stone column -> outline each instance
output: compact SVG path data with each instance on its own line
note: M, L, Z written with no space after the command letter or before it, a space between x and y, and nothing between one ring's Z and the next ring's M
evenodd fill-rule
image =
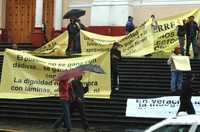
M54 37L58 36L62 31L62 4L63 0L54 0Z
M91 26L96 26L94 27L101 26L105 26L103 27L107 28L107 35L113 35L114 32L114 34L118 31L114 29L116 27L120 30L122 30L119 32L125 32L124 29L124 27L127 21L129 15L133 15L133 10L132 3L134 3L129 1L131 0L106 0L108 1L102 0L94 0L93 5L92 3L91 21Z
M44 40L44 35L42 31L43 25L43 18L42 20L43 14L43 0L36 0L36 4L35 8L36 6L35 13L35 24L34 31L32 33L32 43L34 47L39 47L43 44Z

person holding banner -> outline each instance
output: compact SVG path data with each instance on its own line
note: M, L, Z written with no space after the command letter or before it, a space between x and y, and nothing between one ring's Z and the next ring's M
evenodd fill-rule
M191 72L187 72L186 75L186 79L183 83L183 86L180 98L180 104L179 108L178 113L182 111L187 112L189 114L195 114L195 110L191 101L192 93L192 89L191 84L194 78L194 77Z
M85 26L79 21L81 20L75 17L71 17L73 18L70 18L70 22L68 26L67 27L68 32L69 36L68 41L68 48L66 50L66 54L69 54L70 55L74 53L81 53L80 40L80 31L81 29L85 29Z
M133 23L133 17L132 16L128 16L128 20L126 24L126 35L127 35L135 29L135 25Z
M176 90L181 90L182 88L182 79L183 81L182 77L183 79L182 75L182 71L180 71L176 70L175 65L172 58L174 56L182 55L180 53L180 47L176 47L173 52L171 56L169 58L167 62L168 65L171 65L171 86L170 86L172 94L175 95L176 95L178 91Z
M151 17L151 27L153 32L157 32L158 30L158 23L154 14L152 14Z
M111 76L113 80L112 83L113 81L112 85L113 83L112 88L113 89L112 92L115 88L116 91L119 90L118 83L118 64L121 59L121 52L118 48L121 46L118 42L114 42L110 52L111 52Z
M194 58L198 58L198 53L199 55L198 51L197 42L197 31L200 31L198 25L194 20L195 17L194 16L190 16L189 19L190 20L186 23L185 27L186 33L186 54L187 56L191 55L189 53L190 46L192 42L193 53L194 55Z
M185 36L186 32L185 29L185 25L187 22L187 21L185 18L183 21L183 25L178 25L177 28L177 34L179 42L179 45L181 50L181 54L184 55L184 51L186 50L184 50L185 42Z

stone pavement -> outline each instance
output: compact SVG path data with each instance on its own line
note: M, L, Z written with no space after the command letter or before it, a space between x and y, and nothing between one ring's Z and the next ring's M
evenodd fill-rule
M56 132L56 130L51 128L51 126L53 123L52 121L48 121L48 122L43 120L43 121L34 120L26 119L0 119L0 132ZM141 132L143 131L145 127L139 127L132 129L134 128L123 128L123 126L118 126L118 128L117 128L110 126L110 128L107 127L109 126L100 126L96 125L95 128L93 125L90 129L89 132ZM73 128L72 132L84 132L80 125L74 125L73 123ZM57 132L62 132L62 130L60 127Z

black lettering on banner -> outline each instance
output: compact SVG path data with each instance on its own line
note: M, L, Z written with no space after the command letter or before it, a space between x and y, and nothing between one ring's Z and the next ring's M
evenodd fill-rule
M50 67L46 66L44 66L43 69L45 71L50 71L51 70Z
M36 69L36 65L27 64L25 63L14 63L13 66L13 68L17 68L28 69Z
M15 76L14 78L14 83L22 83L22 79L17 79Z
M96 88L92 90L94 91L92 92L96 93L100 93L100 88Z
M29 87L25 86L25 91L31 92L44 93L50 93L50 89L46 88L33 87L29 86L27 86Z
M160 25L158 25L158 32L166 31L167 30L174 29L176 27L176 23L174 22L169 22L171 23L167 23Z
M21 86L14 85L14 87L12 84L11 89L13 91L23 91L23 87Z
M57 76L55 74L45 74L45 78L53 79Z
M24 84L31 85L36 85L34 84L41 85L50 85L50 87L53 83L53 80L48 81L50 80L32 80L27 78L27 79L24 80Z

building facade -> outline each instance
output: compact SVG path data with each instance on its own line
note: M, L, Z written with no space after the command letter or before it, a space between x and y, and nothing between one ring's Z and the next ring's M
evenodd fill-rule
M31 43L37 47L41 46L44 42L44 36L49 40L53 39L56 36L65 31L69 20L63 20L62 17L67 11L74 8L86 10L85 16L81 17L81 21L87 26L89 31L101 34L115 36L124 35L125 31L124 27L126 23L128 16L133 16L135 25L139 25L147 19L153 14L158 18L161 18L178 14L195 8L199 8L200 4L200 0L0 0L0 42L23 43ZM46 31L45 35L44 35L44 26Z

